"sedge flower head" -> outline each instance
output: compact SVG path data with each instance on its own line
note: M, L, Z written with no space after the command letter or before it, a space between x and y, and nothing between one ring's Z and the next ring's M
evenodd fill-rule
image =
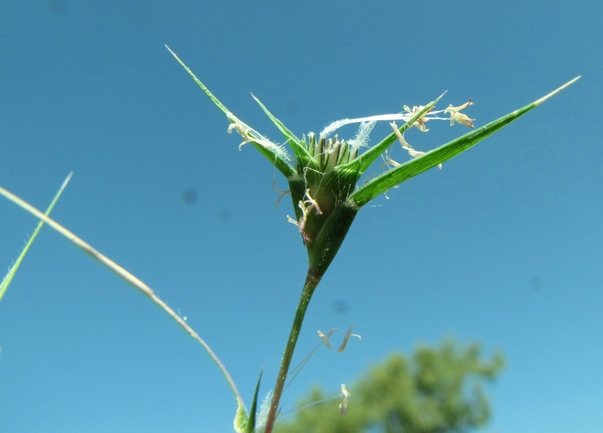
M202 83L174 52L169 50L217 108L224 114L229 122L228 133L237 132L242 138L239 149L248 144L254 147L284 175L289 185L289 190L278 193L291 195L295 215L287 219L297 226L308 252L309 264L309 274L315 279L320 279L334 258L346 235L359 209L375 198L409 178L433 167L450 156L429 157L430 152L424 153L413 148L397 133L392 133L376 145L368 146L369 135L377 122L383 121L404 123L397 129L400 134L413 126L423 132L428 132L427 121L450 119L438 116L445 111L435 111L435 105L443 95L425 106L403 106L404 112L340 120L330 124L319 134L310 133L299 138L268 110L261 101L252 95L261 108L282 134L284 138L284 144L275 143L237 117ZM380 155L384 154L397 138L414 159L400 165L391 158L384 173L358 187L358 180ZM355 137L345 140L333 134L342 127L351 124L360 124ZM457 113L460 109L450 114L459 124L466 120ZM285 145L289 147L293 155L286 150Z
M254 97L272 121L282 132L294 155L290 155L284 146L273 142L228 111L226 115L230 122L228 132L237 132L243 140L239 147L250 143L263 153L287 178L295 212L295 216L287 216L288 221L297 226L310 257L310 261L326 263L324 270L333 258L358 210L370 200L355 200L354 195L359 189L357 185L363 173L379 155L385 155L387 169L385 174L400 169L402 164L393 160L387 150L396 139L413 160L425 156L427 152L416 150L405 140L403 132L413 127L423 132L429 131L426 125L429 120L450 120L439 116L443 113L450 114L452 122L467 124L466 116L459 111L469 106L470 102L458 107L451 106L445 110L436 111L434 103L410 107L404 104L403 112L339 120L330 124L318 134L310 133L298 138L273 116L259 100ZM375 146L369 146L369 135L378 121L389 121L393 130L392 134ZM342 139L337 133L340 128L352 124L359 124L358 132L350 139ZM387 191L388 187L373 193L373 197ZM332 231L339 231L340 235L334 237ZM400 128L395 121L402 122Z

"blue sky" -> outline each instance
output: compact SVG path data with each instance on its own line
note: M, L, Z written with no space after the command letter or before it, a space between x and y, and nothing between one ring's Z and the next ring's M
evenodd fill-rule
M316 382L335 392L395 349L408 353L420 342L436 344L448 335L460 342L480 341L487 355L500 348L508 365L490 392L495 414L487 432L600 432L603 421L603 232L601 122L597 107L602 95L603 6L599 1L499 2L467 1L409 4L397 1L214 2L18 1L0 1L0 184L43 210L70 171L75 175L51 216L149 284L207 340L229 369L249 405L259 370L264 368L263 395L273 385L306 268L306 255L296 228L285 221L292 212L289 201L276 208L272 181L285 190L285 180L250 146L238 152L239 137L226 135L227 123L165 49L167 43L238 117L275 140L280 136L249 95L252 91L295 133L318 132L333 120L401 111L403 105L423 105L448 90L439 108L473 99L475 105L466 111L480 126L538 98L579 74L582 80L468 152L404 184L362 210L311 303L296 354L299 361L317 344L316 331L354 326L363 342L351 342L344 354L320 350L284 396L285 411ZM49 228L44 228L0 305L0 432L230 432L236 404L228 387L204 352L153 304ZM4 199L0 203L0 261L8 269L36 225L35 219ZM406 137L418 150L429 150L467 131L443 122L431 124L429 134L409 130ZM374 143L389 131L383 124L372 133ZM353 127L339 135L352 137Z

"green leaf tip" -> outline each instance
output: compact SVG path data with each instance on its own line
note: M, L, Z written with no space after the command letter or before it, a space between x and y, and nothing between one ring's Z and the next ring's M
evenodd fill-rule
M238 406L234 421L234 428L237 433L255 433L256 423L257 399L258 399L259 389L262 377L263 371L261 371L255 388L252 405L248 416L245 409L240 403Z
M191 77L214 104L224 115L228 115L229 111L211 92L196 76L188 66L168 47L170 46L164 45L168 50Z
M256 424L256 420L257 402L260 385L263 371L261 371L257 382L255 390L249 417L249 423L247 427L247 433L254 433Z

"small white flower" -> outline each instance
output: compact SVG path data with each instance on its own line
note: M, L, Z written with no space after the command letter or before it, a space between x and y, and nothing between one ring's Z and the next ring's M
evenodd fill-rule
M451 104L443 111L450 114L450 125L453 125L455 121L471 128L475 129L473 122L476 119L472 119L463 113L460 113L460 111L474 104L471 100L470 100L465 103L457 107L455 107Z
M432 110L430 110L424 114L414 122L412 126L417 127L420 131L424 132L428 132L430 130L426 127L426 123L430 118L425 116ZM404 105L404 109L411 117L413 116L424 108L424 106L413 106L411 110L407 105Z

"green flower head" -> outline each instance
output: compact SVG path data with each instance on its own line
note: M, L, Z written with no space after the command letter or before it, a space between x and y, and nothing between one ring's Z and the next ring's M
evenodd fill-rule
M469 148L527 112L575 81L578 77L546 96L524 107L475 130L473 120L461 111L473 105L471 100L459 106L450 105L445 110L435 111L435 105L443 95L425 106L402 106L404 110L398 113L339 120L331 124L318 134L310 133L299 138L278 119L254 96L253 97L284 137L284 144L275 143L243 122L224 106L176 55L172 53L210 99L222 112L230 123L228 133L236 131L243 140L239 147L249 143L267 158L287 179L296 217L288 216L288 221L297 226L308 252L310 272L320 279L338 251L358 211L371 200L415 176L446 161ZM415 150L404 138L405 131L413 127L423 132L428 132L427 123L433 120L444 120L470 127L472 131L450 142L428 152ZM389 121L394 131L374 146L368 146L369 134L378 121ZM363 174L380 156L385 160L383 173L358 186L358 181ZM388 148L397 141L412 159L400 164L391 158ZM342 139L333 134L342 127L351 124L359 124L358 133L351 139Z
M453 117L440 117L445 111L435 111L435 101L425 106L404 107L404 112L351 119L343 119L332 123L317 135L313 132L298 138L254 96L254 98L283 135L293 155L288 152L284 146L271 141L228 111L224 114L230 122L228 132L237 131L243 139L240 147L250 142L263 153L287 179L294 207L295 217L288 216L288 221L296 225L309 254L310 268L322 275L335 255L359 209L371 200L393 186L382 180L388 178L388 173L396 171L402 165L392 159L386 151L397 140L412 158L423 157L426 153L414 149L404 138L404 131L412 127L427 133L426 123L431 120L449 120L453 123ZM389 168L384 174L358 188L358 181L366 170L380 156L384 157ZM392 121L393 132L378 144L372 147L368 146L369 135L378 121ZM356 135L350 139L340 139L336 132L342 127L351 124L360 124ZM396 126L395 120L404 122L401 127ZM460 117L460 108L453 114ZM357 195L363 191L368 195Z

